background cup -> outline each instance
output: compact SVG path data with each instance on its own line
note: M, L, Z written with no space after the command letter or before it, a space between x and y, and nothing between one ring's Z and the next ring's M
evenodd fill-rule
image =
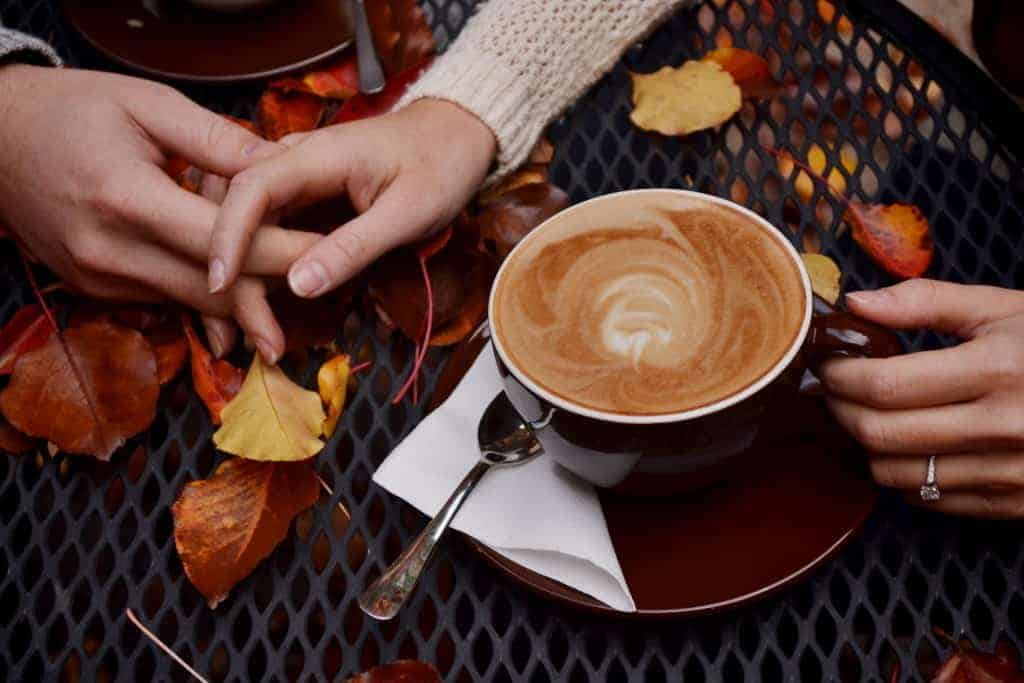
M663 205L670 210L675 202L696 200L736 210L779 242L800 270L805 300L804 315L799 332L781 359L759 379L742 390L713 403L686 411L653 415L623 415L580 406L541 388L510 361L494 325L490 326L498 365L508 396L522 416L531 422L547 454L567 469L597 486L635 495L662 495L694 489L721 479L749 453L768 416L767 408L785 393L795 393L799 386L815 388L815 380L802 375L830 355L866 355L882 357L902 352L900 341L889 331L838 310L812 296L809 279L799 254L780 232L756 213L722 198L691 191L664 189L643 189L604 195L568 208L541 224L511 252L495 279L489 302L489 317L495 317L495 294L510 261L530 240L568 220L583 220L606 213L611 203L642 202L644 207Z

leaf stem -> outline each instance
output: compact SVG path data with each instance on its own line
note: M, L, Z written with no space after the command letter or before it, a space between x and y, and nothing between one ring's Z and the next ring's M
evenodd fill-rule
M352 376L356 375L368 369L373 366L373 361L364 361L364 362L354 366L350 368L349 374Z
M432 332L434 303L432 286L427 265L427 257L421 254L418 259L426 290L426 321L422 344L417 343L414 354L414 362L409 376L392 401L393 406L399 404L408 393L410 389L415 387L417 378L421 370L429 344ZM414 396L414 403L418 396Z
M208 681L196 671L146 627L139 620L129 607L125 613L129 620L148 638L196 679L202 683L208 683Z
M59 328L53 315L39 287L33 271L23 252L19 247L18 252L27 275L31 287L36 298L55 333L59 333Z
M771 146L761 146L767 153L779 159L786 159L805 172L815 181L825 186L829 193L836 198L848 208L850 204L850 200L842 193L838 192L827 180L806 163L798 159L787 152Z

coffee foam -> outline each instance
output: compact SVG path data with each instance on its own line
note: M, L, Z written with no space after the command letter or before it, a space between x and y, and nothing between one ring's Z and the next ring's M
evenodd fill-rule
M535 383L571 403L619 414L646 415L680 412L712 403L743 390L770 370L787 353L800 329L804 314L804 286L798 267L782 245L744 214L730 208L680 196L655 201L640 194L578 207L525 243L504 267L495 296L493 325L509 360Z

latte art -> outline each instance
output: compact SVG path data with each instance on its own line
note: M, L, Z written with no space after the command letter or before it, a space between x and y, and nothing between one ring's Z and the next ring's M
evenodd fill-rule
M709 404L736 393L760 378L785 355L800 329L804 313L803 282L797 267L782 246L749 218L729 208L694 201L671 210L647 209L619 217L612 215L581 216L559 228L556 224L514 254L497 284L493 325L512 364L539 385L573 403L600 410L629 414L653 414L677 412Z

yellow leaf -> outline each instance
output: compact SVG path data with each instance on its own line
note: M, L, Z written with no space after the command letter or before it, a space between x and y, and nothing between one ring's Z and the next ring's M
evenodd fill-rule
M651 74L632 74L634 109L630 116L632 122L642 129L669 135L683 135L720 125L733 116L741 108L741 91L733 77L716 62L687 61L678 69L667 66Z
M346 354L340 354L326 361L319 369L317 379L320 398L327 407L327 415L323 423L323 432L329 439L334 433L344 408L351 365L350 356Z
M318 394L295 385L277 366L265 366L257 353L239 393L221 411L222 425L212 438L219 449L244 458L262 461L296 461L310 458L323 448L321 437L325 415Z
M834 305L839 299L841 273L837 264L830 257L820 254L811 254L803 253L802 258L811 282L812 291L821 298Z

